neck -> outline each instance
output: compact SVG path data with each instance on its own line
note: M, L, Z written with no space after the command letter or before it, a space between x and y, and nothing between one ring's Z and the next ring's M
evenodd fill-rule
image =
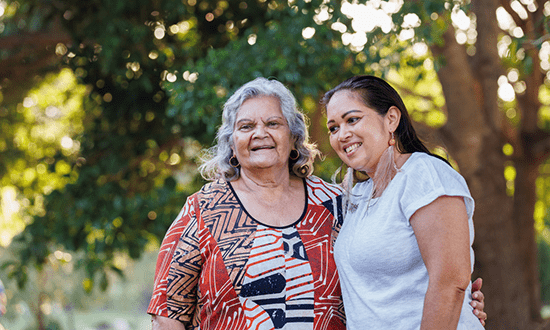
M284 189L290 185L290 181L295 177L291 176L288 169L274 170L269 169L257 171L249 171L242 169L240 178L234 182L242 189L245 189L251 191L258 191L258 189L264 188L273 189L278 187Z

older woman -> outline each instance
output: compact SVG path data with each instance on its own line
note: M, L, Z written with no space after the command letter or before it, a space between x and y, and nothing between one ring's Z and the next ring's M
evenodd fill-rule
M157 263L154 292L148 310L153 317L153 329L324 329L329 330L346 329L338 275L333 258L333 245L342 223L342 190L311 175L313 159L319 152L308 141L308 134L304 116L299 112L293 95L280 82L259 78L244 85L231 96L224 106L222 126L218 130L217 145L210 150L210 155L200 169L203 176L211 181L195 194L189 197L181 212L168 231L162 244Z
M345 329L339 281L332 255L332 245L342 222L341 210L341 190L311 175L313 159L319 151L308 142L307 128L303 115L298 111L294 97L280 82L259 78L242 86L224 105L223 123L218 132L216 146L212 149L211 158L199 168L204 177L212 181L188 199L182 211L166 234L158 258L154 293L147 313L155 315L152 328L165 329L283 329Z
M350 194L349 208L335 246L335 257L341 281L348 329L458 329L483 329L483 315L481 324L472 313L470 289L474 258L472 247L474 202L464 178L443 159L432 154L417 137L405 106L397 92L384 80L371 76L358 76L346 80L324 95L331 146L352 171L348 171L346 182L353 182L353 172L366 174L369 179L356 184Z

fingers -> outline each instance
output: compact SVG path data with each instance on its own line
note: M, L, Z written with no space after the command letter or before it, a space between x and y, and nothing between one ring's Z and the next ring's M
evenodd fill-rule
M482 312L483 312L484 308L484 294L480 290L482 286L482 280L483 279L480 278L476 279L472 284L472 297L473 301L471 303L472 306L476 309Z
M472 293L472 297L473 301L478 302L481 306L478 308L481 310L485 309L484 308L484 296L483 292L479 291L476 291Z
M481 290L482 285L483 281L482 278L477 278L472 284L472 292Z
M481 296L481 299L476 298L470 302L470 305L476 310L483 312L484 310L484 305L483 294L480 292L476 292L472 295Z
M485 322L487 319L487 312L486 314L483 310L484 306L484 302L482 301L475 301L475 300L470 303L473 308L474 308L473 312L478 318L480 322L483 326L485 326Z
M474 313L478 318L480 322L483 326L485 326L485 322L487 319L487 313L483 312L483 311L478 309L474 309Z
M474 313L478 318L481 324L485 326L487 318L487 313L484 312L484 294L480 291L482 286L483 282L482 278L477 278L472 284L472 297L474 300L470 303L474 309Z

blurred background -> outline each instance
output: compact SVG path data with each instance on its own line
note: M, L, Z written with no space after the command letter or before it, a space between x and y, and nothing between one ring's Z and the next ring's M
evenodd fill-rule
M483 276L488 316L487 329L549 329L550 295L550 0L376 0L355 2L316 0L153 0L17 0L0 0L0 277L5 287L7 310L0 323L6 330L53 329L150 329L150 318L145 312L151 294L156 255L161 239L187 197L204 183L196 171L202 150L213 144L223 103L240 85L259 76L278 79L294 92L301 107L309 117L311 136L325 156L316 162L315 174L328 181L340 164L329 147L323 110L319 103L322 94L351 75L372 74L385 78L400 92L420 133L436 152L447 155L466 179L476 202L476 268L474 276Z

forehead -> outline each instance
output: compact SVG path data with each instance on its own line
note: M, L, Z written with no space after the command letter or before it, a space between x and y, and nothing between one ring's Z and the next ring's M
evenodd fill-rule
M283 115L281 108L279 99L275 96L264 95L250 98L243 102L237 111L236 119L248 118L278 116L282 117Z
M330 118L335 116L339 117L344 114L350 111L355 110L363 112L363 111L370 110L364 103L360 96L357 92L346 90L342 90L335 93L331 98L326 107L327 117Z

